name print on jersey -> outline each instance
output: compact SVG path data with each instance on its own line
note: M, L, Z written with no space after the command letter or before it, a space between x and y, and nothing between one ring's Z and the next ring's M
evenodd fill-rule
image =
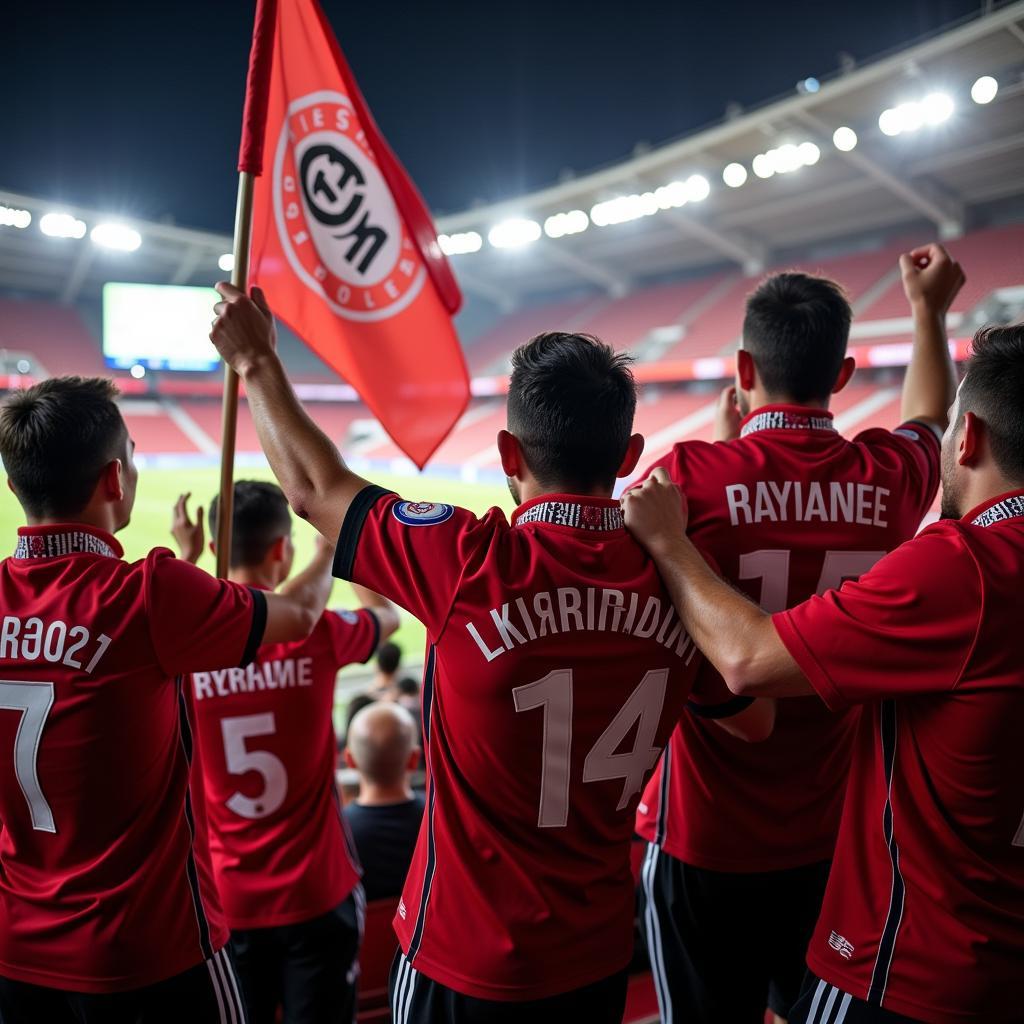
M751 495L751 488L745 484L729 484L724 487L732 526L755 524L763 522L806 522L817 521L829 523L843 522L882 528L888 527L886 500L891 493L889 489L861 483L831 481L827 483L788 480L781 483L774 481L757 481Z
M40 617L30 617L23 620L15 616L6 615L0 628L0 659L27 662L43 660L52 664L59 663L76 670L84 669L85 673L92 673L111 643L111 638L102 634L93 641L89 628L79 625L69 626L61 620L55 620L45 625Z
M642 609L640 595L635 592L625 593L618 589L588 587L583 591L577 588L568 587L521 597L490 610L490 620L466 623L466 628L488 663L511 649L550 635L572 632L622 632L640 639L652 638L689 663L696 649L670 603L666 608L660 598L648 595Z
M272 690L311 686L313 682L313 657L279 659L250 664L245 669L236 667L208 672L197 672L192 675L196 700L249 693L259 690Z

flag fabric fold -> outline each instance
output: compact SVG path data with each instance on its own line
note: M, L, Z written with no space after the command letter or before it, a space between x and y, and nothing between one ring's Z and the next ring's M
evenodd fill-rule
M397 446L421 469L454 426L470 401L469 376L451 317L462 302L458 287L439 245L430 215L419 193L378 129L316 0L260 0L247 95L246 111L265 102L265 123L246 123L239 163L263 170L254 187L250 281L262 287L275 314L360 394Z

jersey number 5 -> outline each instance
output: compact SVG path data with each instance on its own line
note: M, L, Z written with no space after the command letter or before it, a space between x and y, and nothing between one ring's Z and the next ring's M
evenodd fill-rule
M738 578L742 580L761 578L762 586L759 603L763 611L773 614L787 609L791 551L766 549L740 555ZM885 555L885 551L854 551L830 550L825 553L821 574L816 591L819 596L831 589L838 589L845 580L858 577L867 572Z
M284 764L276 755L264 750L248 750L246 740L250 737L274 735L277 729L273 712L221 719L221 725L227 769L232 775L242 775L252 770L260 775L263 785L261 794L253 799L237 791L226 801L226 806L237 815L248 819L260 819L273 813L281 807L287 794L287 774Z
M596 742L585 758L582 777L584 783L616 779L624 779L622 793L616 809L622 811L640 791L647 773L655 764L661 752L654 742L665 698L669 669L649 671ZM538 681L515 688L513 694L516 712L543 708L543 746L538 826L544 828L566 827L568 819L571 766L573 695L573 669L554 670ZM622 753L615 752L637 723L633 750Z

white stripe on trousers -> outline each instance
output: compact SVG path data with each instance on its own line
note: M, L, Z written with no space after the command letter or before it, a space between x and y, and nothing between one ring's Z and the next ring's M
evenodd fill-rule
M246 1024L246 1016L231 964L226 949L222 949L206 962L220 1017L220 1024Z
M418 972L413 967L405 955L401 954L392 1002L392 1024L407 1024L411 1010L413 993Z
M673 1024L673 1010L666 966L664 959L660 922L655 903L655 887L654 882L660 849L653 843L649 843L642 870L641 877L645 895L645 929L648 939L648 952L658 1000L662 1024Z
M852 1001L852 995L844 992L820 979L806 1019L806 1024L843 1024L846 1018L849 1007ZM842 995L838 1011L834 1019L830 1020L830 1016L834 1005L840 995ZM828 995L819 1018L818 1007L827 991Z

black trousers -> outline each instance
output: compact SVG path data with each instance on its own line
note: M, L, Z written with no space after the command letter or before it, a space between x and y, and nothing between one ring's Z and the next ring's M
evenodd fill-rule
M808 973L802 993L792 1011L789 1024L917 1024L913 1019L868 1003L849 994Z
M183 1024L247 1024L245 1010L227 951L222 950L212 958L183 973L142 989L110 994L86 994L42 987L0 977L0 1024Z
M362 936L363 908L361 887L331 911L310 920L285 926L234 931L231 936L231 951L249 1014L249 1024L274 1024L279 1007L283 1012L283 1024L344 1024L353 1020L356 1007L359 948Z
M821 906L830 865L828 861L787 871L741 874L710 871L687 865L649 843L641 871L640 920L657 989L662 1024L762 1024L766 1006L787 1019L806 975L805 955Z
M621 1024L627 996L628 976L625 970L588 986L545 999L516 1002L482 1000L458 993L430 979L416 970L399 950L388 981L393 1024L577 1024Z

